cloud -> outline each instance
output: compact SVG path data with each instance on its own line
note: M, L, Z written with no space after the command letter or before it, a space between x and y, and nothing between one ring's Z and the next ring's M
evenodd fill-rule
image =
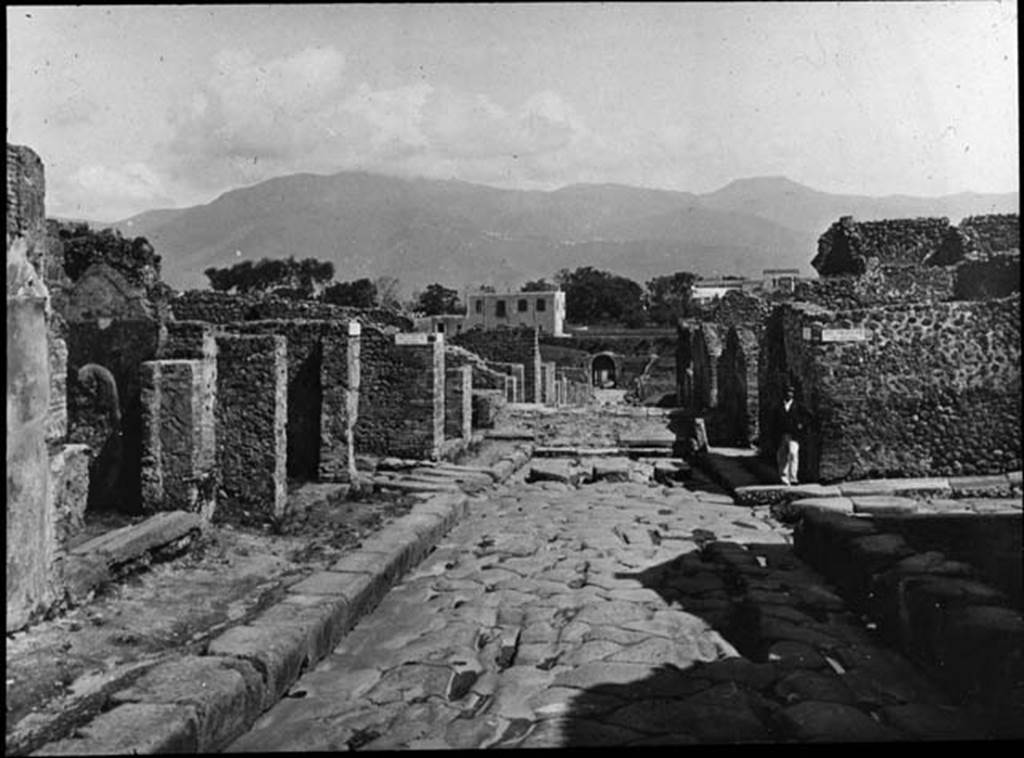
M350 78L343 53L333 48L317 48L262 62L243 51L223 51L214 58L214 73L172 119L174 137L161 149L162 159L158 167L172 182L190 185L198 195L301 171L323 173L355 169L409 176L449 178L523 188L551 188L578 181L630 181L630 170L648 164L652 174L678 173L690 136L684 127L611 135L594 128L562 93L549 89L535 92L517 102L503 103L490 94L461 90L444 83L414 82L382 87Z

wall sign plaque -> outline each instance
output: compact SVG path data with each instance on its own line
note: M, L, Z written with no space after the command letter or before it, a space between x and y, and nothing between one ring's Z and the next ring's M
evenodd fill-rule
M850 329L822 329L821 334L821 342L860 342L867 341L870 336L868 330L864 328L854 328Z

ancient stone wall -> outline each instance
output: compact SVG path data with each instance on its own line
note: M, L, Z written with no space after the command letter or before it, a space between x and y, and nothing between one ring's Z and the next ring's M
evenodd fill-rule
M320 459L322 389L321 382L322 334L333 331L342 336L347 335L347 322L335 322L300 320L260 320L223 325L225 329L238 334L282 335L286 342L287 370L287 474L291 479L316 480Z
M1020 242L1020 223L1018 214L990 214L967 217L961 221L958 230L962 236L964 257L968 260L984 260L992 256L1016 251L1019 258Z
M1001 298L1020 291L1021 275L1019 254L993 254L983 259L975 260L966 260L955 267L955 278L953 298L959 300L980 300Z
M692 351L693 365L695 410L701 411L718 406L718 375L717 364L723 348L724 329L715 324L703 322L694 333Z
M202 360L159 360L143 363L141 369L143 439L141 461L142 500L145 511L180 510L200 513L205 520L210 520L214 514L217 488L215 434L214 393Z
M722 410L721 429L714 432L709 428L708 434L736 446L746 446L757 440L758 426L758 340L754 330L741 327L730 327L727 333L724 347L717 366L719 406Z
M835 223L819 238L817 254L810 264L823 276L864 273L870 259L881 264L922 265L930 257L937 253L952 228L947 218L921 218L858 222L849 217L844 217Z
M524 366L524 378L522 394L524 402L539 402L538 395L540 388L540 370L541 358L538 340L538 330L533 328L487 330L472 330L458 335L452 338L452 343L466 348L490 361L502 363L516 363Z
M444 437L444 340L440 335L414 334L393 334L379 328L363 326L360 357L361 375L358 418L355 429L356 454L387 455L414 458L431 458L439 455Z
M863 274L830 276L815 280L800 280L796 284L792 300L817 304L833 309L850 309L890 303L927 302L940 302L952 299L957 276L955 268L910 266L893 264L881 265L871 261Z
M796 381L798 394L813 413L812 431L801 461L811 477L824 481L870 477L978 474L1020 469L1021 461L1020 419L1021 407L1019 294L1001 300L931 304L904 304L836 312L810 306L784 306L772 317L763 342L761 426L772 446L777 438L769 411L779 400L779 387L787 377Z
M407 331L412 329L411 319L388 309L358 309L314 301L251 295L240 295L204 290L193 290L181 294L171 301L171 308L175 318L181 320L196 320L222 324L250 320L327 320L344 321L357 320L363 323L388 326Z
M46 262L43 165L38 156L29 148L7 145L6 306L7 349L6 514L6 630L21 628L53 602L56 595L54 563L57 544L51 459L46 441L51 431L51 355L47 314L48 294L42 275Z
M47 233L45 217L45 177L43 163L39 156L28 147L7 144L7 195L6 234L8 250L15 238L21 238L25 246L24 255L38 276L42 277L47 267Z
M322 481L351 481L355 474L355 427L358 415L361 380L361 327L357 321L349 321L343 334L337 330L332 329L321 337L321 400L319 462L317 478Z
M217 335L216 441L217 461L221 478L221 488L217 498L216 520L249 523L274 521L283 514L286 503L287 350L284 337L277 335L255 336Z
M468 366L446 368L445 377L445 438L466 441L470 439L472 431L472 369Z

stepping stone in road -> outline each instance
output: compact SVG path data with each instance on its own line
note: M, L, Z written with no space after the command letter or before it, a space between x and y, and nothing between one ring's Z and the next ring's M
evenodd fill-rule
M533 461L526 481L531 482L554 481L577 486L582 478L582 472L571 465L569 461L553 459L538 461Z
M627 458L621 457L617 457L598 461L594 463L592 471L592 481L625 482L630 481L631 465L631 461Z

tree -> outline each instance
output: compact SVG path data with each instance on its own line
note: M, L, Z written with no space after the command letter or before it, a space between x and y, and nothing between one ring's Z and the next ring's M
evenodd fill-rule
M244 261L227 268L208 267L204 272L214 290L241 294L254 293L266 293L276 289L291 289L306 297L313 297L318 289L334 277L334 263L309 258L298 261L293 256L286 259L262 259L254 264L250 261Z
M589 267L581 267L571 272L567 268L560 271L556 278L565 294L566 300L567 320L577 323L618 323L630 327L638 327L644 323L643 290L637 283L627 278Z
M396 277L380 276L374 282L377 294L377 301L380 307L397 310L401 308L400 295L400 282Z
M647 282L646 304L649 320L659 324L674 324L679 318L692 315L694 308L692 298L693 285L696 280L696 275L689 272L677 272L672 275L657 277Z
M559 288L558 284L549 282L544 278L536 280L528 281L522 285L520 292L549 291L554 291Z
M125 275L130 281L148 286L155 284L160 275L161 259L152 246L144 237L126 238L118 231L110 228L95 231L87 223L75 222L57 222L56 233L63 249L64 271L71 281L76 281L93 263L106 263Z
M456 290L445 287L440 284L435 283L428 286L425 291L419 293L416 300L415 309L425 315L457 314L463 310Z
M376 283L367 278L346 282L336 282L327 287L322 294L321 299L325 302L345 306L360 308L372 308L378 306L378 295Z

